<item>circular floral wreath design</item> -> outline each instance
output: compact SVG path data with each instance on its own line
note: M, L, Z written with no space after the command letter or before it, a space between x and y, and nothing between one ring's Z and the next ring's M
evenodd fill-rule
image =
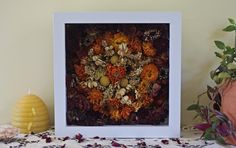
M120 31L104 31L98 35L94 36L89 46L85 46L86 50L85 54L80 54L80 59L73 63L72 71L74 72L68 81L70 86L77 89L68 89L67 98L68 96L68 109L77 108L85 114L92 114L95 116L99 115L107 120L111 120L113 124L124 122L129 122L129 120L139 120L138 114L143 112L145 118L153 117L154 112L158 112L158 116L162 117L162 121L166 118L168 102L168 52L159 52L154 46L154 41L146 36L146 39L140 39L140 36L128 35L124 32ZM69 115L73 114L73 117L70 117L69 120L79 120L81 115L68 111ZM156 33L156 38L160 37L160 34ZM143 122L141 121L137 121L136 124Z

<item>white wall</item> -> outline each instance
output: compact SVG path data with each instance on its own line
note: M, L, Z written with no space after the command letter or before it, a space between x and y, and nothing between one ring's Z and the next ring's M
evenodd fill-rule
M191 123L193 114L186 111L186 107L193 102L197 95L204 91L207 84L213 84L209 77L209 72L216 64L216 59L214 56L214 46L213 41L217 39L226 41L226 43L233 44L233 34L222 33L221 29L227 25L227 18L231 17L236 19L236 0L230 0L225 1L221 0L131 0L48 0L0 0L0 92L0 123L10 123L11 110L17 99L26 94L28 88L31 88L32 92L42 97L49 109L52 123L53 123L53 62L53 51L52 20L54 12L104 11L178 11L182 13L183 32L182 39L182 124L187 124Z

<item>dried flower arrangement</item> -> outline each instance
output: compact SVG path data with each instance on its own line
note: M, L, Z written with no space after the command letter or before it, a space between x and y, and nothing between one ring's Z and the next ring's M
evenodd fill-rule
M169 73L169 24L66 24L66 77L67 111L66 115L67 119L67 125L87 125L91 126L104 125L129 125L146 124L151 125L168 124L168 103L169 81L168 77Z
M197 103L191 105L186 109L188 110L197 112L197 115L193 118L200 117L202 120L204 122L199 124L194 127L204 132L203 133L202 138L209 140L216 140L221 143L227 144L236 144L236 135L235 131L236 125L236 109L235 107L236 103L235 99L236 95L236 80L235 82L236 76L236 53L235 49L236 45L236 36L235 39L235 47L227 46L224 42L220 41L215 41L215 44L221 52L215 52L216 56L221 59L220 65L214 70L210 72L210 76L212 80L217 84L213 87L207 86L207 91L204 93L198 96ZM232 19L228 18L230 24L222 30L226 32L236 31L236 22ZM211 102L207 105L202 105L199 100L201 96L206 93Z

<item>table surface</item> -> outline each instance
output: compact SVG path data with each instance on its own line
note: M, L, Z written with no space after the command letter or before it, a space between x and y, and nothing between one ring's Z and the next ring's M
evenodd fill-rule
M225 145L221 145L213 141L205 141L200 139L201 133L200 133L189 126L187 127L183 127L181 134L181 138L152 138L146 139L142 138L136 139L125 139L105 138L97 136L92 138L85 138L80 135L76 135L78 136L73 138L65 137L56 137L54 134L54 130L53 128L45 132L37 134L20 134L15 137L11 139L5 140L0 140L0 148L10 148L8 147L17 148L23 147L30 148L111 148L113 147L128 148L178 148L182 147L189 148L230 148L235 146Z

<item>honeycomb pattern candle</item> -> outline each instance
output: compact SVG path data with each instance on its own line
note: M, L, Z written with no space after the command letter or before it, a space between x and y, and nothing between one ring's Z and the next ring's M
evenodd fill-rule
M40 97L37 96L30 93L30 90L27 95L23 97L18 101L13 109L12 118L12 125L20 129L20 133L26 133L24 134L33 133L38 133L47 130L49 127L49 117L48 110L45 104Z

